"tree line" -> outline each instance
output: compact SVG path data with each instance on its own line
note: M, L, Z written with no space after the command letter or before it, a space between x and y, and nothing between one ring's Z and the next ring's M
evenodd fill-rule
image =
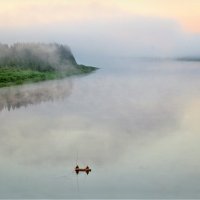
M71 52L70 48L67 46L55 43L50 44L38 43L16 43L12 45L2 44L0 44L0 68L5 67L26 68L39 71L48 71L63 70L77 66L76 60Z

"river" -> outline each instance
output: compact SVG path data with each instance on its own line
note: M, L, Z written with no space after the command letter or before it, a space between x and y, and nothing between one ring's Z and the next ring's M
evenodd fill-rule
M108 199L115 198L200 198L200 77L200 62L183 62L164 60L136 60L129 58L101 62L100 70L86 76L78 76L55 81L49 81L0 89L0 198L45 198L49 199L70 198L104 198ZM81 167L91 166L92 172L88 175L81 173L77 176L73 170L77 163Z

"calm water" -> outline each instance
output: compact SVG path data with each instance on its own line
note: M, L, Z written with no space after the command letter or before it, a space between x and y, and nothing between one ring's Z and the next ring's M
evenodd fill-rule
M0 89L0 198L117 198L200 198L200 63L160 61L134 61L130 59L123 59L101 63L101 69L91 75L61 80ZM88 176L81 174L77 177L73 171L77 161L80 167L88 165L92 168L92 172Z

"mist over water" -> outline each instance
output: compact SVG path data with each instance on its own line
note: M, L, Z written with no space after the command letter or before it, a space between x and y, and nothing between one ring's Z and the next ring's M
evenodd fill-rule
M88 76L47 82L0 89L0 103L1 107L0 118L1 123L0 130L0 162L1 166L0 175L0 198L6 198L150 198L199 198L200 173L199 132L199 118L200 114L199 103L200 80L198 76L200 72L199 63L189 62L155 61L141 61L129 59L116 59L109 61L101 62L101 69ZM79 177L79 190L77 190L76 175L71 173L76 164L77 154L79 165L83 166L89 165L92 169L92 173L86 178L82 173Z
M70 95L72 90L72 83L71 79L67 79L64 81L59 80L40 82L41 83L27 84L20 86L18 86L3 88L0 91L0 112L4 109L12 110L23 107L27 107L27 106L40 104L43 102L53 101L63 99Z

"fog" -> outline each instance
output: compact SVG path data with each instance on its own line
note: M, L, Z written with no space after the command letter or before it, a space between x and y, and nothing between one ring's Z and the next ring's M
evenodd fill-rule
M40 71L51 70L66 70L75 68L76 64L75 58L74 57L69 47L65 45L60 45L56 43L51 43L47 44L41 43L15 43L11 45L10 46L6 44L0 44L0 67L10 66L21 67L25 68L36 69Z
M184 31L180 25L176 21L169 19L165 19L153 17L141 17L135 16L130 18L121 16L120 18L108 19L109 20L99 19L95 21L91 19L86 21L73 23L65 22L67 23L48 24L44 26L38 25L34 25L29 27L1 28L1 40L7 43L20 42L20 41L24 42L58 42L62 44L66 44L70 46L77 59L82 61L91 62L99 57L164 57L195 56L199 56L200 48L200 35L191 33Z
M72 83L71 79L68 79L64 81L54 80L56 81L46 81L41 83L27 84L22 86L18 86L7 88L1 88L0 93L0 112L4 109L9 110L13 110L22 107L26 107L30 105L35 105L50 101L61 100L65 98L69 95L71 94L72 87Z
M0 186L0 198L54 199L79 198L93 199L102 198L109 199L124 198L135 199L150 198L154 199L165 198L200 198L200 153L199 149L200 137L200 108L200 81L199 77L200 71L199 62L185 62L166 59L148 59L152 58L170 58L186 56L199 56L200 48L200 35L184 28L180 21L169 15L160 15L131 13L116 6L115 1L110 0L108 4L101 5L100 1L92 0L78 1L61 1L69 3L60 4L56 1L51 5L45 7L48 1L41 1L37 5L31 0L27 3L23 0L17 2L10 0L10 10L2 10L0 21L1 42L11 44L18 42L26 42L57 43L69 46L78 62L101 68L87 76L72 77L61 80L3 88L0 89L0 148ZM77 190L77 183L72 180L77 175L71 173L78 162L81 168L88 165L93 169L87 178L82 174L78 176L80 183ZM88 2L94 2L88 8ZM9 15L8 19L2 17ZM158 1L162 3L170 1Z

